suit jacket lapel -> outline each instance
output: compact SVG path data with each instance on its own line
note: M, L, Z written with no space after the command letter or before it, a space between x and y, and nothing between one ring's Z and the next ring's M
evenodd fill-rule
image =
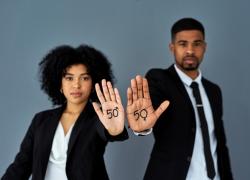
M214 95L215 95L211 88L209 88L209 86L204 79L203 77L202 79L202 83L204 87L208 97L212 112L213 116L214 123L215 125L217 121L216 120L218 116L216 115L218 115L216 107L218 107L217 100Z
M44 158L41 158L42 164L42 171L44 176L45 174L51 150L55 132L57 128L60 118L64 109L64 106L63 106L61 107L60 107L51 112L50 113L46 119L44 125L42 126L41 133L40 141L41 145L41 149L42 157Z
M171 80L174 82L171 84L176 85L177 89L179 89L179 90L183 96L183 99L184 97L186 104L187 102L187 107L191 109L190 110L192 113L192 117L190 118L195 119L195 114L193 106L191 100L187 91L184 85L184 84L177 73L174 67L174 65L170 66L167 70L167 71L169 75L170 77L171 75ZM194 120L193 122L195 122Z
M84 131L85 128L87 133L87 128L88 128L87 124L88 122L88 118L90 118L90 114L93 113L93 109L91 104L89 103L88 102L86 106L80 115L79 116L72 130L72 131L69 142L68 147L68 152L67 150L68 157L75 143L78 136L81 131Z
M177 73L174 67L174 65L171 65L173 66L169 66L171 67L167 69L167 71L171 77L171 78L174 82L172 84L176 85L176 86L180 91L183 95L190 105L192 105L191 101L184 85Z

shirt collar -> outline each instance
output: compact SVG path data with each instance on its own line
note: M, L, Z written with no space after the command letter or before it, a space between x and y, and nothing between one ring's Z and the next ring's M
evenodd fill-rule
M201 84L201 82L202 74L200 70L198 70L199 72L199 74L194 80L187 75L178 68L176 64L174 64L175 69L177 73L181 80L185 85L190 86L193 81L198 82L196 83Z

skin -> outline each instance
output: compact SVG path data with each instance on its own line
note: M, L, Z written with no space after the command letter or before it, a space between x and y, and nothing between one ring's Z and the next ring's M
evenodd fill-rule
M107 81L104 78L101 83L102 85L103 92L101 91L100 86L99 84L96 84L95 87L97 94L98 97L101 104L101 105L95 102L94 101L93 106L100 120L109 133L110 135L114 136L119 134L123 131L124 127L125 115L124 110L120 96L117 88L113 88L111 82Z
M61 91L64 95L66 99L67 103L65 110L62 115L60 121L63 127L65 135L66 135L71 126L74 124L78 117L85 107L89 99L91 93L93 89L93 84L91 76L88 73L86 66L82 64L73 65L66 69L66 73L64 77L62 77L62 84ZM124 111L121 103L121 99L118 90L113 88L110 82L106 82L106 80L102 80L102 85L103 93L98 83L94 86L101 104L93 103L93 106L100 120L109 133L109 134L114 136L119 134L123 131L124 127ZM115 116L110 117L108 112L113 112L115 108Z
M65 110L62 115L60 121L64 129L65 136L72 125L73 125L82 111L86 105L88 101L92 88L92 81L91 77L88 73L86 66L82 64L77 64L79 65L73 65L70 67L66 69L66 73L64 77L62 77L62 84L61 91L64 95L66 99L67 103Z
M153 127L156 121L159 117L166 109L169 105L169 101L164 101L155 111L153 107L150 96L148 87L148 83L146 79L139 75L138 74L135 78L131 80L131 85L127 90L127 116L129 125L132 130L136 132L140 132L149 129ZM137 113L139 113L139 117L138 115Z
M131 80L131 84L127 91L127 116L129 125L132 130L136 132L141 132L146 130L152 128L161 114L166 110L169 105L169 101L165 101L154 111L149 93L148 84L147 80L141 76L137 75L136 78ZM203 58L204 54L206 50L206 43L204 39L204 35L200 31L196 30L185 30L177 33L170 44L169 43L169 48L175 58L175 62L178 68L194 80L199 74L198 68ZM137 114L139 111L140 114L142 112L147 115L142 117Z
M200 63L201 63L206 50L206 43L204 40L204 36L201 31L195 30L184 30L186 31L181 31L177 33L176 33L175 37L169 45L169 48L175 58L175 62L178 68L186 74L193 79L195 79L198 75L198 70Z

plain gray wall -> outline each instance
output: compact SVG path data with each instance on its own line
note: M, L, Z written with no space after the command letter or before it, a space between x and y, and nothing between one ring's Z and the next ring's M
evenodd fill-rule
M250 142L250 121L249 74L250 60L250 20L250 1L239 0L235 1L219 0L200 1L196 0L107 0L44 0L40 1L32 0L0 0L0 7L0 97L0 123L0 177L13 160L33 116L36 112L46 109L51 108L51 104L40 89L37 76L38 63L41 59L51 48L63 44L77 46L82 43L90 44L104 52L111 60L117 80L116 86L120 89L125 106L126 103L126 90L130 80L137 74L144 74L151 67L167 67L174 62L168 48L168 44L170 40L170 28L175 21L183 17L193 17L203 22L207 32L206 36L208 47L202 67L203 74L209 79L219 84L223 90L224 104L224 121L231 158L233 173L236 180L249 180L250 176L249 162ZM138 180L142 179L148 160L153 142L153 136L137 137L130 133L130 138L127 142L109 143L105 154L106 164L111 180Z

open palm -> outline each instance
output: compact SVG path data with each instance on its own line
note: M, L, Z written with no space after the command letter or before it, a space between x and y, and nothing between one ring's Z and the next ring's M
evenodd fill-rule
M154 110L149 93L148 83L146 78L142 78L139 74L136 78L131 80L131 87L128 88L127 93L127 114L128 122L130 127L133 131L138 132L144 131L153 127L155 123L161 114L165 111L169 104L169 101L165 101L156 109L158 110Z
M119 93L117 89L112 87L112 84L108 81L107 83L106 80L102 80L102 87L103 93L101 90L99 84L96 84L95 87L97 95L101 104L101 105L95 102L94 101L93 106L100 120L109 133L109 134L114 136L119 134L123 131L124 127L124 120L125 118L124 109L122 105L121 100Z

